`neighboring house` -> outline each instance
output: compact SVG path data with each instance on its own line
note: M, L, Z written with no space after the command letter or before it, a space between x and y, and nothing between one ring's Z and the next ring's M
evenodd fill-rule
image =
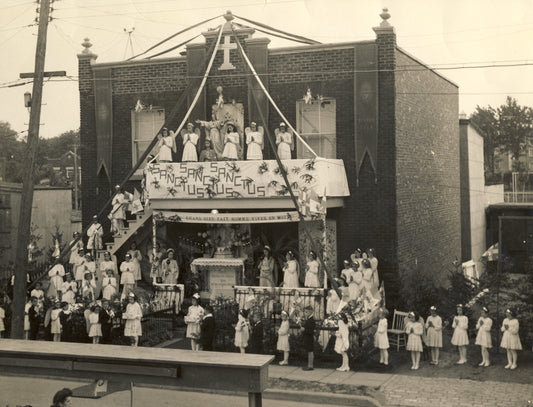
M486 210L491 204L502 203L504 199L503 183L489 186L485 185L484 168L484 138L466 116L461 115L459 122L460 126L461 181L461 228L462 264L471 261L468 266L476 268L471 274L476 278L485 270L481 257L488 247L486 240L487 229L486 218Z
M396 45L396 32L385 16L379 27L373 27L377 39L368 41L269 48L270 39L254 36L254 29L240 26L236 32L248 55L280 109L318 154L334 161L337 178L326 179L328 248L334 253L328 263L333 273L355 249L375 248L380 274L397 275L399 271L419 267L437 275L444 284L450 262L461 255L461 221L458 102L458 86ZM98 64L88 42L84 51L78 55L80 96L83 191L83 225L87 225L109 197L114 185L121 182L168 116L190 81L203 76L209 48L216 39L216 30L203 33L205 43L189 44L185 56ZM239 56L231 30L226 29L209 78L190 119L211 120L212 109L219 96L216 88L222 85L225 102L241 111L239 118L246 127L252 120L272 131L280 125L280 117L257 86L248 87L247 73ZM214 197L191 186L187 197L179 185L174 192L151 200L153 210L177 210L208 215L211 211L239 215L278 211L285 213L294 209L287 194L254 198L247 192L244 196L221 194ZM272 242L287 234L299 243L301 265L305 265L306 236L296 223L272 223L266 221L250 226L252 238L266 237ZM167 241L175 242L181 237L196 234L200 224L182 222L162 227L160 232ZM311 156L298 142L292 156L294 163L286 162L290 171ZM190 186L198 163L175 163L172 168L185 171ZM189 107L184 105L167 127L175 131ZM274 154L265 140L264 158L272 170ZM140 173L128 183L126 190L140 187ZM236 181L224 179L217 185L226 192ZM314 235L321 238L320 224L312 226ZM342 188L330 189L332 182L342 183L348 181ZM179 141L175 161L181 160L181 145ZM307 103L304 96L309 88L313 97ZM253 100L253 93L259 97L259 110ZM188 93L188 103L192 102L195 90ZM134 109L139 99L146 108ZM260 122L260 110L267 123ZM245 162L237 161L239 167L246 167ZM413 68L394 70L398 66Z
M56 233L56 225L62 234L63 244L70 241L74 232L81 231L81 219L79 212L72 209L72 189L63 187L34 186L32 213L32 224L37 227L35 234L42 237L37 243L39 248L46 250L55 245L52 235ZM0 264L6 264L15 259L22 186L14 183L0 182Z

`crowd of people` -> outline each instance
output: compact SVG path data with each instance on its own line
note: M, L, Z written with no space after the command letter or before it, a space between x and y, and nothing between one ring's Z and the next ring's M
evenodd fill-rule
M177 141L183 145L180 162L214 161L223 160L242 160L245 155L247 160L262 160L264 145L264 128L253 121L242 131L233 120L227 120L223 122L215 120L211 121L196 120L195 123L189 122L179 135L165 127L158 136L159 141L157 146L158 152L156 156L152 158L151 162L156 162L166 163L174 161L173 157L177 152ZM274 131L276 139L277 153L281 160L291 159L294 148L294 136L292 130L282 121ZM200 128L204 128L206 132L204 146L200 145L201 133ZM246 146L246 154L244 152L244 142Z

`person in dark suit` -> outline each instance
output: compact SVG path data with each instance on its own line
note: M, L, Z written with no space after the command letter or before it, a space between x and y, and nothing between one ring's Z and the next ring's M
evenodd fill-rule
M72 342L73 330L72 315L69 303L63 301L61 304L62 311L59 313L59 317L62 328L61 337L62 342Z
M206 314L203 318L201 322L201 333L200 338L202 349L205 351L213 351L213 345L215 337L216 331L216 325L215 320L213 314L213 309L211 305L205 305L205 312Z
M114 313L111 308L108 300L102 300L102 307L99 313L99 320L101 324L102 332L102 339L101 343L111 343L111 334L113 322Z
M252 317L252 327L249 345L249 353L259 354L263 354L263 325L261 320L261 316L258 314L254 314Z
M42 309L38 299L36 297L32 297L32 304L29 309L28 314L30 325L30 331L29 340L36 340L37 338L42 318Z
M314 358L314 333L316 324L313 315L314 310L310 305L304 308L305 321L303 327L301 328L302 332L304 349L307 353L308 357L308 361L307 366L302 369L305 370L313 370Z

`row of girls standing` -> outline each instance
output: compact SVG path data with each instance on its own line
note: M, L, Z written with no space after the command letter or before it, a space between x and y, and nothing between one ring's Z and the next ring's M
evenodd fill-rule
M411 369L416 371L419 367L420 358L424 342L431 351L431 365L439 365L439 352L443 345L442 334L442 319L437 313L436 307L432 306L430 310L430 314L425 323L417 312L409 312L405 328L408 338L406 346L406 350L411 352L412 365ZM522 349L519 334L519 323L514 310L508 309L501 328L502 336L500 347L506 349L508 362L504 369L517 369L517 351ZM452 322L453 334L451 340L451 344L458 347L459 359L455 364L462 365L467 363L467 347L470 343L468 335L468 318L463 311L463 305L459 304L456 308L456 313ZM487 308L483 307L476 325L477 334L475 344L480 346L482 359L478 366L485 367L490 366L489 350L492 346L491 330L492 322ZM378 332L381 336L386 335L386 317L382 316L378 328ZM381 349L388 348L388 340L386 346L380 346L376 340L376 346Z

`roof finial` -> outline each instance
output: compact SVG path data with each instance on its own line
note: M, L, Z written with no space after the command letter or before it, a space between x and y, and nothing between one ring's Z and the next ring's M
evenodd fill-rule
M231 10L227 10L223 17L229 22L233 20L234 18L233 14L232 14Z
M380 16L383 20L380 24L380 27L390 27L390 25L388 21L387 21L391 16L389 12L388 13L388 8L383 8L381 13Z
M92 54L92 51L89 49L91 48L93 44L91 43L89 38L85 38L83 43L81 44L84 48L84 51L83 49L82 54Z

